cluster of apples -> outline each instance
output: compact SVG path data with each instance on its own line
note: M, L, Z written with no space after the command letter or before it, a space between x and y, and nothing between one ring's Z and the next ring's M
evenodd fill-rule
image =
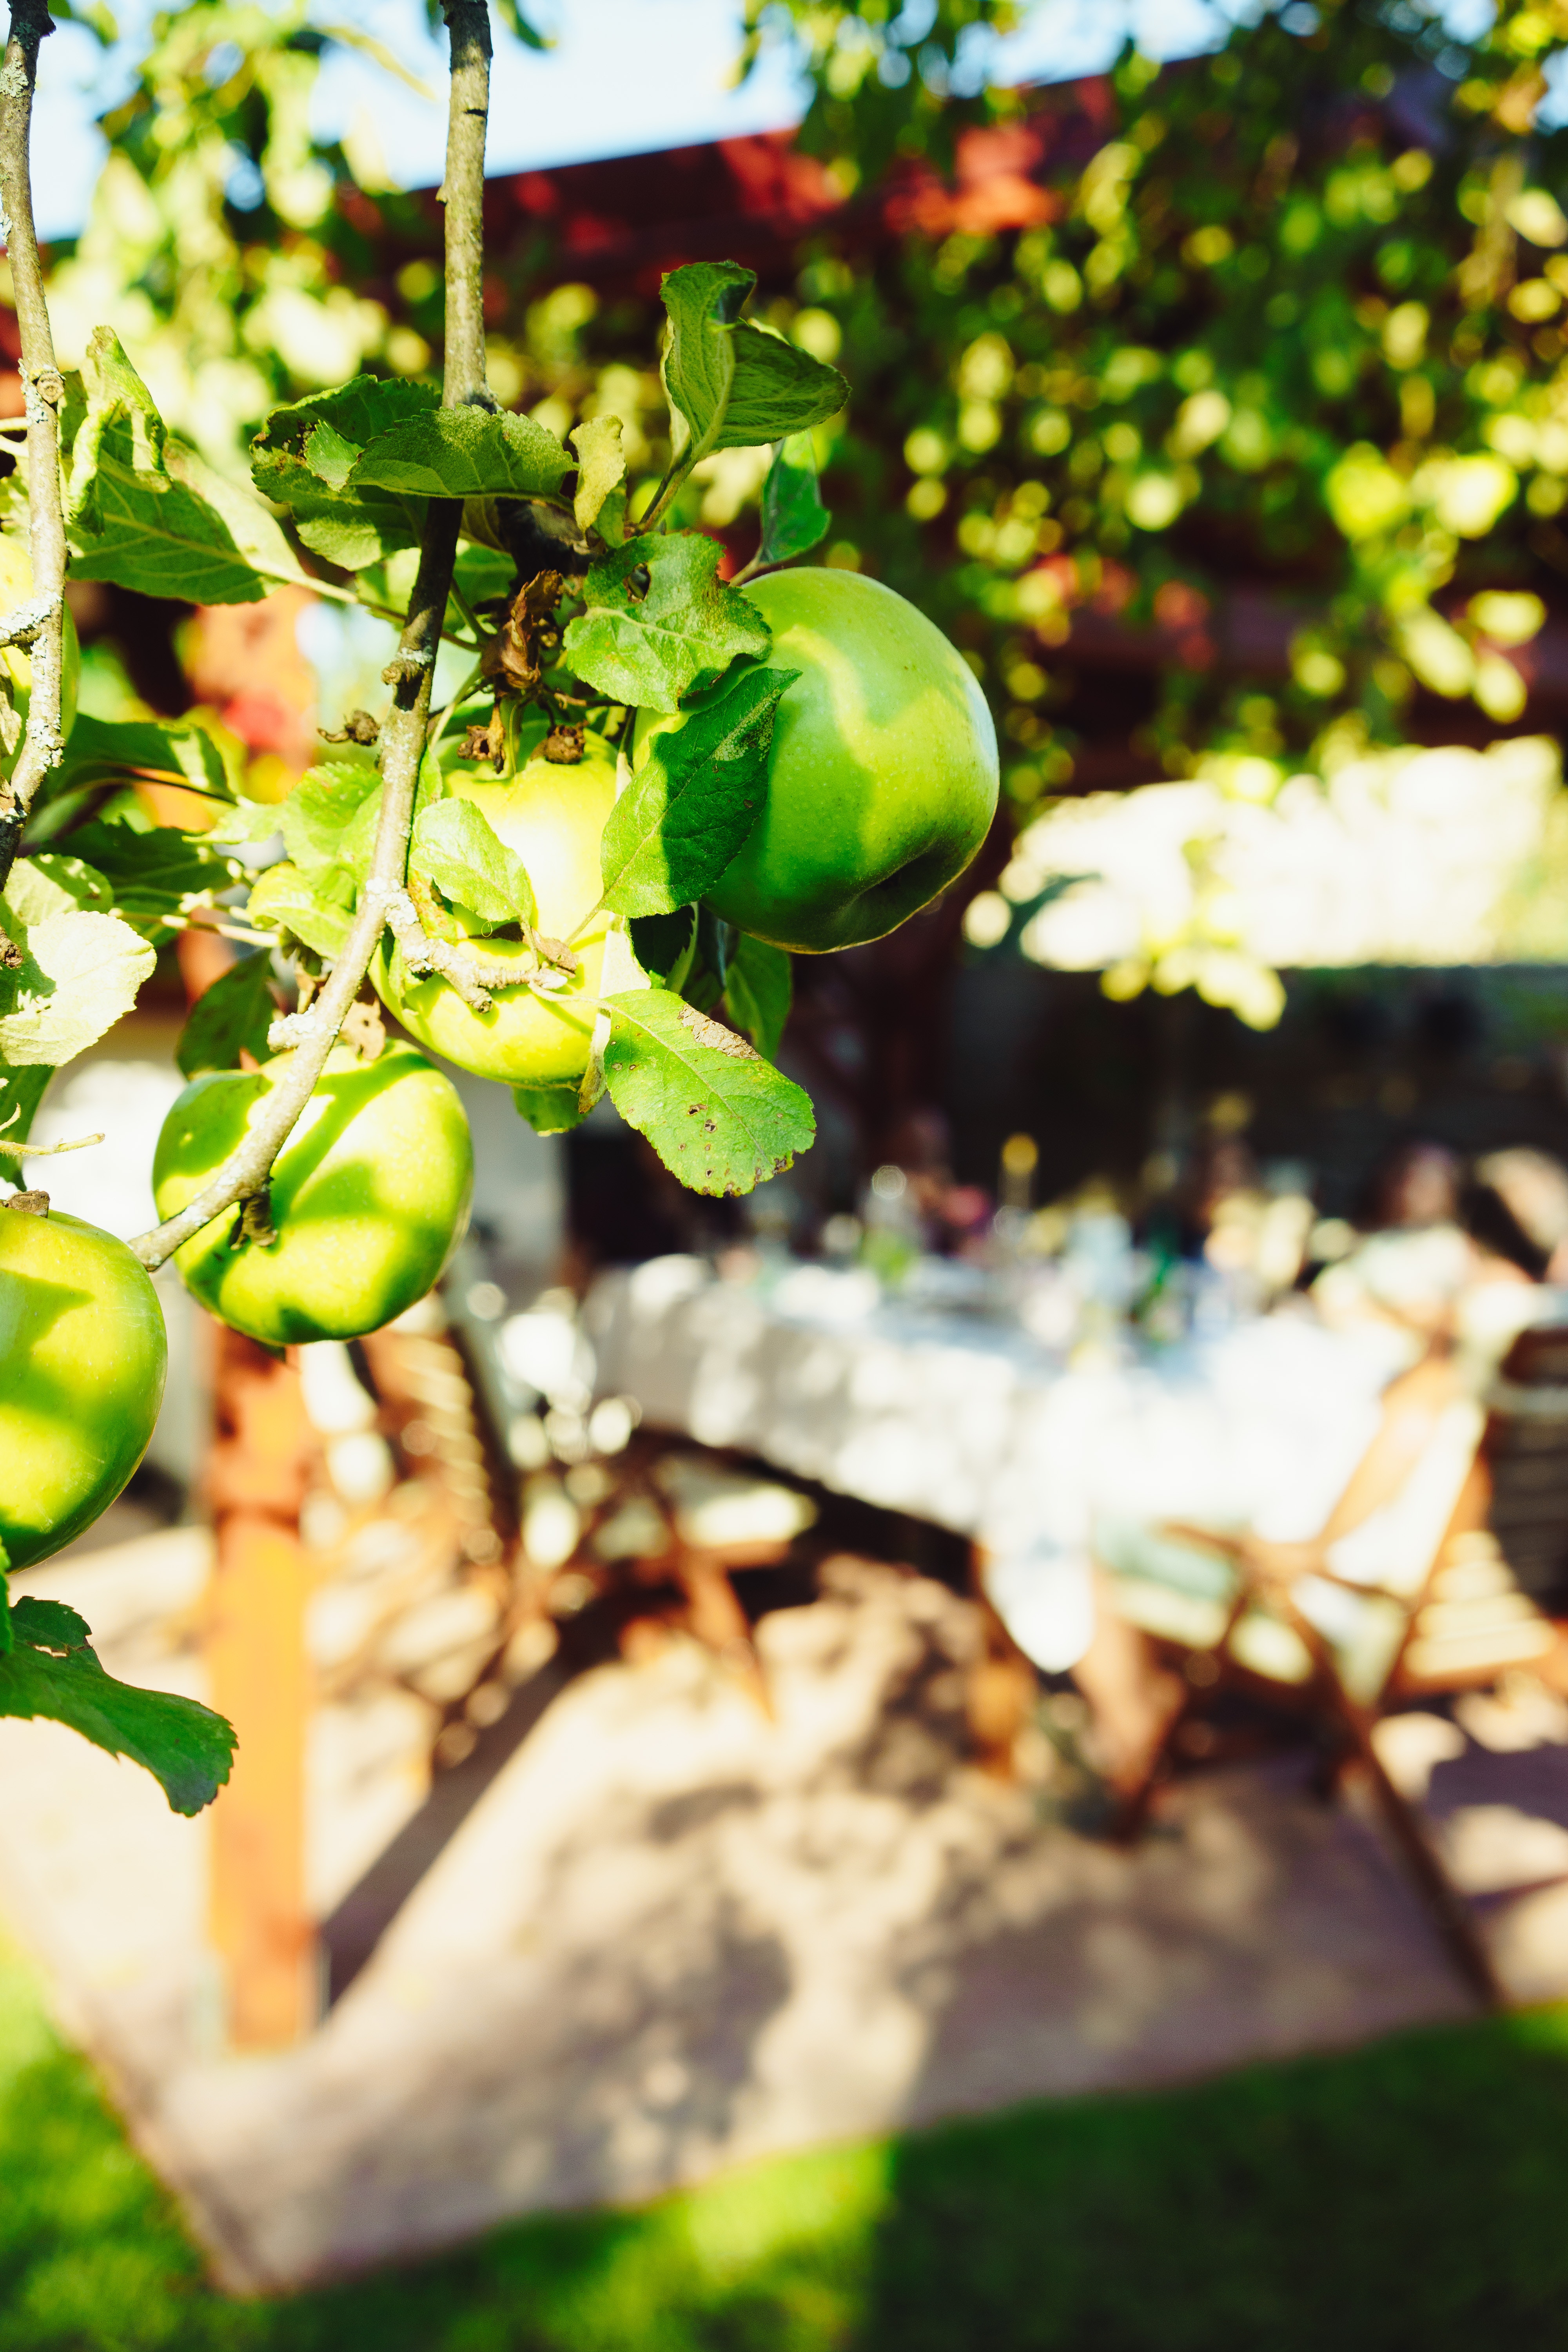
M437 1281L466 1226L472 1181L472 1140L457 1091L417 1046L516 1091L522 1109L574 1100L589 1061L610 915L582 919L600 899L600 839L616 795L616 761L611 745L591 735L574 765L532 758L513 776L455 771L447 791L473 802L531 876L542 935L573 938L574 969L557 992L489 983L490 1008L479 1012L440 974L411 977L384 944L371 974L384 1004L406 1034L367 1062L340 1045L272 1172L265 1231L243 1233L239 1208L225 1211L175 1253L186 1286L226 1323L271 1346L359 1336L397 1317ZM775 660L799 673L778 705L763 806L749 836L707 899L714 913L743 932L795 952L823 953L882 937L942 892L968 865L991 824L998 793L996 745L988 709L969 667L928 618L892 591L852 572L815 568L764 575L744 588L771 626ZM18 1562L64 1543L120 1492L150 1437L162 1384L162 1318L148 1278L123 1245L68 1218L0 1214L0 1444L11 1435L29 1461L48 1452L39 1429L75 1423L64 1466L0 1501L0 1535ZM248 1131L288 1060L280 1055L258 1070L199 1076L174 1104L156 1150L154 1188L160 1216L174 1215L210 1181ZM66 1257L123 1343L17 1381L21 1364L40 1366L70 1317L48 1320L49 1268ZM641 713L633 730L633 770L687 714ZM489 936L486 964L529 956L525 944ZM25 1290L39 1311L6 1317Z

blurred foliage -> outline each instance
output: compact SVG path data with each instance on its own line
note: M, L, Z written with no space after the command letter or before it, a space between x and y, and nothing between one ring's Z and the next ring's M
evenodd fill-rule
M849 376L852 407L816 436L836 520L824 560L876 573L924 605L964 649L997 711L1010 809L1023 821L1074 777L1073 628L1143 630L1146 666L1126 698L1133 768L1183 777L1218 757L1247 760L1247 788L1415 732L1416 689L1479 709L1458 732L1517 721L1527 698L1521 660L1568 572L1568 134L1532 128L1549 59L1568 37L1568 5L1510 1L1467 44L1425 0L1302 0L1226 31L1222 47L1163 69L1131 49L1086 98L992 87L996 39L1021 14L1008 0L747 0L746 55L772 38L796 44L816 91L801 136L850 205L803 250L795 283L757 313ZM87 232L53 277L62 356L73 361L97 319L114 323L172 424L232 469L268 406L369 367L417 376L436 364L442 302L428 208L393 189L368 121L331 150L310 141L310 88L327 39L300 0L205 0L161 14L133 94L106 122L112 151ZM585 415L621 417L635 499L668 461L652 304L556 283L545 235L492 255L490 372L497 394L563 435ZM749 549L765 452L731 451L700 467L678 512ZM1012 150L1016 227L967 226L963 187L1008 138L1043 145L1043 170ZM923 189L939 201L877 216L870 196Z

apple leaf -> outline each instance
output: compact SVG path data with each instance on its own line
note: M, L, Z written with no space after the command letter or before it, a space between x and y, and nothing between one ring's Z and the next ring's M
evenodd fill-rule
M155 951L130 925L113 916L74 910L55 913L25 927L13 917L14 935L23 953L20 968L0 973L0 1061L15 1066L43 1064L58 1067L98 1041L133 1004L141 984L153 973Z
M279 824L289 858L302 870L310 872L345 862L343 844L345 832L371 795L379 795L380 773L369 761L324 761L308 770L279 810Z
M685 464L721 450L778 440L826 421L846 404L850 388L838 372L740 315L756 281L754 273L732 262L689 264L665 275L660 293L670 320L662 370L667 396L686 427L675 454Z
M624 535L626 461L622 445L622 419L614 415L603 415L580 424L568 437L580 461L577 488L574 499L574 517L582 531L595 527L611 544L618 544Z
M105 879L112 894L112 912L147 934L198 904L208 904L243 877L243 869L212 845L211 836L150 823L139 809L76 828L66 837L72 851Z
M331 865L307 873L289 860L268 867L254 885L248 902L248 919L252 925L287 930L317 954L331 959L341 953L352 925L356 877L346 864Z
M682 726L658 737L610 814L600 845L605 905L630 917L666 914L698 899L724 872L755 823L765 798L776 704L798 671L760 667L750 669L717 700L691 711Z
M118 777L143 776L184 785L207 797L229 801L237 797L244 774L244 747L234 738L198 722L181 720L106 721L79 711L61 766L50 778L50 798Z
M424 808L416 819L411 840L410 866L437 885L449 901L476 916L488 931L516 921L531 927L538 920L534 891L525 868L472 802L456 798L437 801Z
M113 907L113 891L105 877L78 856L44 852L18 858L7 880L3 896L6 908L24 925L37 924L50 916L80 908L108 913Z
M748 320L734 328L735 372L721 427L711 446L712 450L751 446L784 438L827 421L847 404L850 387L841 373L790 341Z
M175 1060L183 1075L189 1079L205 1071L238 1068L242 1049L260 1062L268 1056L268 1030L278 1011L270 985L270 955L264 950L242 957L201 994L188 1016L176 1048Z
M742 1037L666 990L620 992L605 1000L612 1015L612 1032L604 1060L608 1091L625 1120L647 1137L664 1163L689 1190L710 1194L740 1194L787 1169L816 1136L810 1098L759 1055Z
M247 490L217 476L191 450L170 438L150 394L109 327L94 330L82 370L88 404L73 446L66 518L76 578L108 582L146 594L204 604L258 601L277 581L307 583L269 508Z
M416 546L424 523L424 501L385 493L361 493L349 488L349 477L364 446L395 425L437 409L439 396L428 386L360 374L343 385L273 411L252 443L251 475L261 493L289 509L304 544L345 570L357 571L395 551Z
M775 1062L793 999L792 961L786 950L742 933L729 961L724 995L724 1008L731 1020L750 1037L754 1048L769 1061Z
M699 909L695 905L682 907L669 913L630 919L629 929L632 947L638 964L656 984L679 994L690 969L696 947Z
M714 448L730 397L735 366L732 330L757 280L754 272L734 262L691 263L666 274L661 280L661 298L669 320L661 372L668 402L685 426L679 456L690 449L699 457Z
M110 1676L90 1646L89 1628L77 1612L58 1601L26 1597L9 1610L10 1642L0 1655L0 1717L53 1719L71 1728L111 1756L128 1758L159 1780L173 1811L192 1816L212 1801L229 1776L237 1738L223 1717L184 1696L145 1690Z
M461 499L497 496L523 498L555 495L573 461L557 439L530 417L460 406L434 412L396 424L370 442L347 478L354 491L378 488L409 496Z
M791 434L778 445L763 490L761 562L767 564L784 563L808 551L822 541L831 525L831 516L819 497L814 442L809 432Z
M716 578L723 551L717 542L697 533L640 535L589 567L582 589L588 610L567 625L563 653L578 677L616 702L671 712L689 695L716 682L737 656L762 656L772 643L767 625L753 604Z

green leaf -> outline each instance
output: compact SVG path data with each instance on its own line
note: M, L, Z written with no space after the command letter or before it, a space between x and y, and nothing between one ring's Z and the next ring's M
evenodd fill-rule
M270 988L270 955L264 950L244 956L202 993L190 1012L176 1049L175 1060L183 1075L190 1079L204 1071L239 1068L242 1049L261 1062L268 1057L268 1030L278 1011Z
M810 1099L734 1033L665 990L622 992L606 999L614 1024L604 1061L607 1087L623 1118L647 1137L666 1166L690 1190L710 1194L741 1193L785 1171L816 1137Z
M335 867L347 871L355 883L363 882L368 871L379 826L382 801L382 784L379 773L364 763L372 785L348 814L336 837ZM414 805L413 823L416 827L426 808L445 795L446 782L437 755L428 749L423 757ZM343 769L352 763L334 763Z
M570 623L563 637L565 659L578 677L616 702L673 711L685 697L716 682L737 657L764 656L772 640L767 625L754 604L716 578L722 548L700 533L643 534L591 566L582 587L588 610Z
M349 484L357 491L378 488L409 496L464 499L487 496L528 497L555 495L573 463L559 441L531 417L462 406L439 411L396 425L370 443L353 469Z
M755 273L731 261L688 264L662 277L660 293L669 321L661 371L668 402L686 427L677 457L705 455L717 445L735 372L732 328L756 283Z
M670 320L662 369L667 395L686 428L674 453L683 465L721 450L775 441L824 422L845 405L850 389L840 373L739 315L756 281L754 273L732 262L689 264L665 276L660 291Z
M633 917L666 914L700 898L729 866L759 816L765 795L776 705L798 671L760 667L750 669L721 698L692 711L681 726L658 737L610 814L600 845L605 905Z
M811 434L804 432L789 436L778 445L763 488L761 562L770 564L787 562L817 545L830 528L832 517L820 499L814 443Z
M25 926L38 923L50 916L81 908L109 913L113 906L113 890L104 877L77 856L43 852L16 860L3 893L6 908Z
M380 775L371 761L326 761L309 769L279 810L279 823L289 856L300 869L310 872L344 862L343 836L368 798L379 795Z
M68 910L26 926L20 940L24 958L21 969L0 976L0 1061L15 1066L61 1065L97 1042L134 1003L140 986L151 975L156 961L154 950L123 920L99 913Z
M729 966L739 935L734 927L721 919L705 904L700 904L691 961L679 986L679 993L700 1012L712 1013L721 1007L726 991Z
M215 474L194 452L169 438L151 396L109 327L94 330L83 366L88 408L74 445L66 516L76 578L108 582L150 595L210 604L258 601L277 581L305 582L274 516L258 498Z
M30 1133L32 1122L55 1071L47 1064L12 1068L0 1067L0 1138L14 1143L26 1142ZM19 1186L26 1181L20 1174L21 1163L0 1152L0 1175L8 1175ZM4 1555L4 1546L0 1543L0 1556Z
M789 437L826 421L846 405L851 389L840 373L789 341L747 320L734 328L735 370L721 428L710 446L712 451L748 446Z
M631 942L638 964L657 984L679 994L695 954L699 908L689 905L669 913L632 919L629 925Z
M416 545L423 529L424 501L381 493L361 493L348 487L353 467L366 446L394 426L436 409L439 396L428 386L361 374L343 385L273 411L252 443L252 477L262 494L290 509L303 542L344 570L358 571L392 552Z
M578 481L574 501L574 516L582 531L596 526L603 537L616 545L624 536L626 462L622 444L622 419L614 415L603 415L580 424L568 437L580 460Z
M792 961L786 950L742 933L739 936L729 965L724 997L725 1012L768 1061L775 1062L793 999Z
M67 836L72 851L105 879L110 890L114 912L139 929L154 928L200 904L209 904L243 877L242 867L212 845L211 836L153 824L138 812L78 827Z
M517 569L510 556L486 546L466 542L460 546L454 566L454 581L470 604L479 605L510 594Z
M517 1113L541 1135L567 1133L579 1125L585 1115L575 1086L512 1088L512 1097Z
M250 924L288 931L319 955L333 959L342 952L352 925L356 877L345 865L334 865L308 875L291 862L285 860L265 870L253 887L247 906Z
M64 1724L111 1756L127 1758L151 1772L163 1786L172 1811L192 1816L211 1802L228 1778L236 1740L232 1727L215 1712L183 1696L145 1690L110 1677L89 1645L89 1630L79 1613L60 1601L27 1597L10 1609L12 1647L0 1660L0 1716L29 1719L44 1717Z
M410 866L435 884L449 901L477 917L487 931L514 921L531 927L537 920L537 907L531 879L517 856L501 841L478 807L470 801L457 798L437 802L424 809L416 820L411 840Z
M143 776L184 785L205 795L232 802L237 795L244 777L244 748L235 738L222 738L198 721L107 721L79 712L67 746L65 761L51 781L51 794L121 777Z

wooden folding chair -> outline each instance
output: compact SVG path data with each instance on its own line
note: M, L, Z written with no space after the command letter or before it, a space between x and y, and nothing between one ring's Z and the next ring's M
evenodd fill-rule
M1435 1355L1390 1388L1380 1428L1321 1535L1306 1544L1272 1544L1248 1535L1175 1524L1139 1528L1103 1522L1096 1538L1099 1561L1119 1612L1184 1664L1187 1695L1124 1810L1124 1831L1142 1822L1153 1784L1199 1692L1221 1680L1324 1719L1365 1770L1384 1816L1467 1977L1489 2004L1501 1999L1489 1958L1468 1907L1450 1883L1419 1819L1387 1775L1373 1734L1391 1700L1493 1681L1504 1666L1537 1662L1557 1648L1556 1631L1492 1559L1497 1546L1485 1524L1489 1486L1480 1451L1488 1416L1463 1391L1452 1363Z

